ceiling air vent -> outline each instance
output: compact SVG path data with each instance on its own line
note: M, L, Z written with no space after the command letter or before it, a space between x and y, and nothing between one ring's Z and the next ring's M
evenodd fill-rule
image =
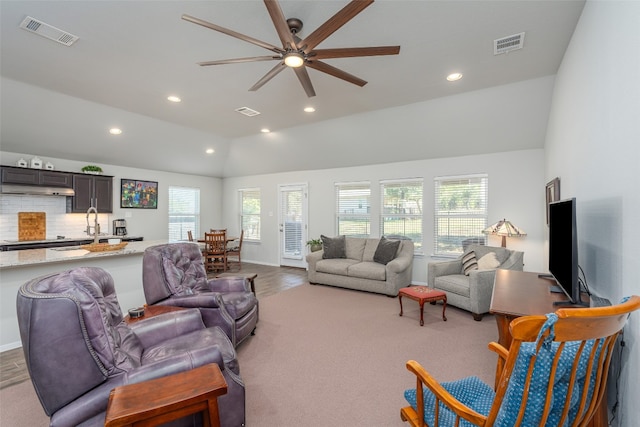
M525 34L524 32L513 35L494 40L494 55L496 55L508 52L514 50L522 49L524 40Z
M235 110L235 111L247 116L252 117L261 114L261 113L250 108L246 107L241 107L236 109Z
M70 46L79 39L79 37L64 31L28 16L20 23L20 28L21 28L44 37L62 44L66 46Z

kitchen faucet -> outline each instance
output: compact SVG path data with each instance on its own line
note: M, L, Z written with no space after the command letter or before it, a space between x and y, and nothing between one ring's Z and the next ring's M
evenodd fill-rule
M86 216L87 223L87 227L86 231L87 235L91 235L91 227L89 224L89 216L92 211L95 213L94 222L94 243L97 244L99 243L100 225L98 222L98 213L97 208L96 208L92 206L88 208Z

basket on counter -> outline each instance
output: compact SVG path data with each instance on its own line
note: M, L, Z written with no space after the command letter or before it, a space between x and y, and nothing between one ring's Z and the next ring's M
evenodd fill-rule
M92 252L96 252L115 251L119 250L123 248L127 245L127 242L122 242L117 244L101 243L94 243L85 245L81 245L80 248Z

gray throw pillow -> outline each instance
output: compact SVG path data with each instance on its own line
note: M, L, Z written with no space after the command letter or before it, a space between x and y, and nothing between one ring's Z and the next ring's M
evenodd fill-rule
M323 242L323 259L346 258L346 251L345 236L343 235L331 238L323 235L320 236Z
M376 249L373 259L376 262L385 265L396 257L397 250L401 242L400 240L391 240L387 239L383 236L380 240Z

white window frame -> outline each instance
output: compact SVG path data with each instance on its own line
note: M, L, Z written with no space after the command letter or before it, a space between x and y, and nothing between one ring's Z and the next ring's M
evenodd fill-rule
M379 224L380 232L380 236L395 237L400 236L405 239L412 240L415 248L414 254L419 255L423 255L424 221L423 212L424 182L424 178L409 178L405 179L380 180L380 220ZM390 187L402 188L403 186L417 187L419 185L421 191L418 203L411 203L407 204L408 199L399 200L404 206L393 212L385 212L385 188ZM392 233L385 232L385 221L391 221L396 222L400 219L404 224L407 222L411 223L416 221L420 221L419 234L418 238L411 238L406 231L400 232L396 231Z
M361 181L357 182L335 182L335 201L336 205L335 214L335 229L337 235L345 235L363 237L369 237L371 232L371 183L368 181ZM346 226L347 221L357 221L364 222L364 230L357 230L361 232L354 232Z
M487 227L488 215L488 174L475 174L473 175L447 176L434 178L434 256L457 257L463 253L463 242L470 239L479 242L486 243L486 236L481 232ZM442 191L456 192L459 197L465 197L465 181L470 189L476 192L474 205L465 209L456 205L454 199L450 210L441 205ZM444 184L453 186L458 184L463 187L456 189L452 187L448 190L445 190ZM444 232L440 225L442 221L442 228L446 222L448 232ZM468 230L461 231L462 227Z
M259 242L261 239L261 188L246 188L238 190L239 206L239 228L244 231L243 241L248 241ZM256 199L259 201L258 212L245 212L244 208L245 206L245 198L254 200ZM246 225L251 223L251 226Z
M168 240L171 242L188 240L188 231L192 231L193 236L200 236L200 188L176 186L168 186ZM184 227L180 225L178 232L172 231L172 224L177 224L171 220L180 217L181 219L192 217L193 219L192 225L188 225ZM183 201L175 200L178 197L183 197ZM185 221L178 221L181 224Z

